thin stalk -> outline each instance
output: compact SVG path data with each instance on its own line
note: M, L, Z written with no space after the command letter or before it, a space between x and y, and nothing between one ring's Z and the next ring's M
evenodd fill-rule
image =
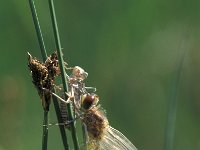
M45 111L44 109L44 113L43 128L43 133L42 146L42 150L47 150L48 136L48 111Z
M179 68L177 72L177 74L173 82L174 82L172 89L171 96L169 104L169 107L167 119L167 123L165 144L165 150L173 150L174 141L175 127L176 120L177 104L177 93L180 82L181 70L180 68L183 68L179 66Z
M47 58L47 54L44 42L43 37L40 26L39 21L37 16L37 12L35 7L34 2L33 0L29 0L30 7L34 24L37 35L38 40L40 48L42 55L43 61L44 63ZM48 133L48 111L44 111L44 118L43 125L44 125L43 129L43 133L42 148L43 150L47 149ZM60 131L62 139L62 140L64 147L65 150L69 150L69 147L65 130L64 126L59 126ZM62 123L63 121L61 115L60 109L59 107L58 100L54 97L53 96L53 101L55 110L56 112L57 118L59 123ZM53 89L53 92L55 92L55 89Z
M64 92L67 93L68 91L67 81L66 74L64 66L64 61L62 55L62 49L60 39L57 23L55 12L55 10L53 0L49 0L49 6L51 17L53 29L54 35L56 46L57 51L58 55L59 62L61 73L63 85ZM75 126L75 122L72 122L71 125L71 133L73 141L74 147L75 150L79 150L78 140ZM71 107L71 103L67 104L67 110L69 119L72 120L74 119ZM66 101L68 98L69 97L65 94L64 93Z
M83 141L84 145L83 146L83 150L87 150L87 141L88 143L87 132L86 126L82 121L82 127L83 137Z
M175 127L176 125L176 116L178 100L177 96L178 94L178 90L180 85L181 77L183 69L184 58L185 58L187 48L189 48L184 44L181 43L187 43L188 41L188 35L189 29L186 33L184 40L180 43L179 50L180 51L177 60L177 69L175 77L173 81L172 82L172 89L169 103L169 107L167 117L167 121L166 128L164 149L167 150L173 150L174 144Z
M47 55L45 46L41 30L39 22L37 15L37 12L35 7L34 0L29 0L29 3L31 11L34 24L38 40L40 48L42 55L43 60L45 61L47 59Z
M57 98L53 96L52 98L53 98L54 107L56 112L57 118L59 123L62 123L60 124L64 123L62 118L60 110L59 105ZM60 132L61 134L64 147L65 150L69 150L69 147L66 134L65 129L66 128L62 125L59 125ZM55 89L53 89L52 92L55 93Z
M34 1L33 0L29 0L29 3L31 11L34 24L38 40L42 56L44 61L47 59L47 55L45 46L41 30L39 22L37 15L36 9L34 3ZM44 109L44 113L43 128L42 145L42 150L47 150L48 138L48 111L45 111Z

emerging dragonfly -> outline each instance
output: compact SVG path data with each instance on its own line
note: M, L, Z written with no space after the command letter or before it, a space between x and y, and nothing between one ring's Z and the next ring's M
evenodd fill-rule
M69 87L70 91L68 95L69 99L66 101L61 98L58 98L63 101L61 102L66 104L67 103L72 102L75 111L76 117L81 119L86 128L86 135L87 141L86 139L87 149L90 150L137 150L137 149L122 133L115 129L110 126L107 118L105 115L104 111L100 105L98 105L99 98L96 94L87 92L84 82L87 76L87 73L81 68L77 66L75 66L70 77L68 77L69 81ZM64 121L70 123L71 121L67 120L69 121Z
M137 150L137 149L122 133L115 129L110 126L107 118L106 117L104 112L100 105L97 105L99 98L96 94L92 93L87 93L89 94L82 95L81 102L81 109L77 112L80 117L85 125L86 127L88 141L87 139L87 148L90 150Z

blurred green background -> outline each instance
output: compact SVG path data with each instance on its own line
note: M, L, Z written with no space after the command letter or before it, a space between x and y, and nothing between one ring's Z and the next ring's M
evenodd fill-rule
M180 80L177 91L177 101L178 99L176 122L174 145L174 150L200 150L200 119L199 115L200 111L200 66L200 43L200 1L194 0L171 0L167 1L161 0L83 0L64 0L60 1L55 1L56 12L64 55L64 59L68 62L70 66L78 65L84 68L89 74L86 85L97 87L97 92L100 97L100 102L107 111L107 115L111 125L123 133L127 137L141 150L164 150L165 131L168 107L174 84L174 78L176 77L181 58L184 56L183 65L181 69L182 74ZM0 105L0 150L32 150L41 149L41 143L43 112L40 101L35 88L31 82L32 80L27 65L27 51L41 60L41 56L35 31L29 7L28 0L8 0L6 1L1 1L0 10L0 36L1 52L0 67L1 71L0 76L0 92L1 96ZM48 1L43 1L35 0L39 18L47 49L49 54L55 50L55 46L52 31L48 6ZM50 127L49 132L49 150L59 149L63 149L58 127ZM51 107L50 114L50 122L56 122L55 112L53 107Z

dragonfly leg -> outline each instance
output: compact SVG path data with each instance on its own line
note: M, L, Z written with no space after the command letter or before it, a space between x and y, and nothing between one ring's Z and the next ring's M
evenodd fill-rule
M70 98L69 96L67 100L65 100L58 95L54 93L48 89L44 88L42 88L43 90L50 93L51 94L53 94L51 95L55 97L62 102L67 103L65 104L70 103L71 99L70 101L71 96Z
M62 125L66 126L69 125L74 122L80 118L80 117L81 116L77 117L72 120L67 121L64 123L50 123L49 126L58 126ZM44 125L42 126L46 126L48 125Z

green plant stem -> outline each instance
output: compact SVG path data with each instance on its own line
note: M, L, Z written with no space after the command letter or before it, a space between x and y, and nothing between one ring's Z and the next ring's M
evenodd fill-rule
M39 22L37 15L36 9L34 3L34 1L33 0L29 0L29 3L31 11L34 24L38 40L42 55L43 60L45 61L47 59L47 55L45 46L41 30Z
M67 93L68 91L67 81L66 74L64 66L64 61L62 55L62 49L59 35L57 23L55 12L53 0L49 0L49 6L52 22L53 29L55 41L58 54L59 63L61 72L62 79L64 92ZM77 135L76 131L75 124L73 121L71 124L71 131L74 147L75 150L78 150L79 148ZM71 103L67 104L67 108L68 116L70 120L74 120L73 113L72 114ZM65 99L68 99L68 97L65 93Z
M39 22L37 15L36 9L33 0L29 0L30 7L34 24L37 35L38 40L40 48L42 55L43 61L44 63L47 58L47 55L45 46L42 33L41 30ZM43 139L42 146L43 150L45 150L44 148L48 149L47 148L48 134L48 111L44 111L44 117L43 126L44 124L43 131ZM62 139L62 140L64 147L65 150L69 150L69 147L65 130L64 126L59 126L60 131ZM58 101L54 96L53 99L54 106L56 113L59 124L63 122L61 115L60 109L59 106ZM54 92L55 92L54 88L53 91Z
M179 69L177 73L176 77L173 82L174 82L174 84L172 88L171 96L169 104L169 107L167 119L166 138L165 145L165 150L172 150L173 148L174 137L175 129L176 116L177 106L177 93L178 87L180 80L180 76L181 70Z
M48 111L45 111L44 109L44 114L43 127L43 131L42 146L42 150L47 150L48 136Z
M169 107L167 116L167 120L165 138L164 150L173 150L174 142L175 129L176 119L177 106L178 102L178 98L177 98L179 86L180 86L181 76L183 69L184 58L185 58L187 48L188 48L185 44L186 43L188 42L188 35L186 35L190 32L188 30L185 36L184 41L181 42L179 47L180 51L178 56L177 59L177 69L176 71L174 80L172 82L172 87L171 96L169 100ZM184 44L182 44L183 42Z
M34 24L38 40L40 48L44 62L46 60L47 56L45 45L43 39L42 33L40 28L39 21L37 15L36 9L34 3L34 1L33 0L29 0L29 3L31 11ZM47 150L48 138L48 111L45 111L44 109L44 113L43 128L42 145L42 150Z
M58 122L62 124L63 122L64 124L61 114L59 107L59 104L57 98L53 96L52 98L53 100L54 106L56 113L58 121ZM65 150L69 150L69 146L67 140L66 132L65 131L65 127L63 125L59 125L60 132L61 134L64 147ZM53 89L52 92L55 93L55 89Z
M83 138L83 142L84 144L82 149L85 150L87 150L87 141L88 143L87 135L87 131L86 126L82 121L81 125L82 123L82 128Z

